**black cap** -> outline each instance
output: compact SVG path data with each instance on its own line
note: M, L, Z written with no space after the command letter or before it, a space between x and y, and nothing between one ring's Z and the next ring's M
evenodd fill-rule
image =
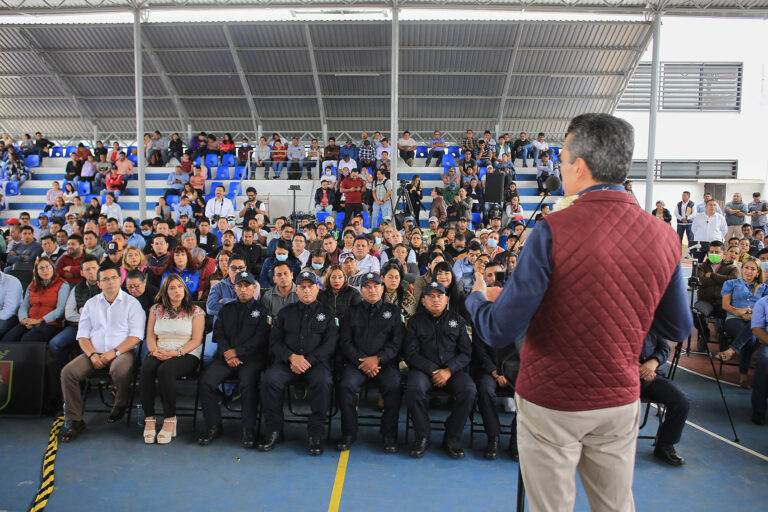
M244 272L240 272L236 275L234 284L236 285L237 284L244 281L248 282L250 284L255 284L256 282L254 276L250 273L246 271L242 271Z
M364 274L361 280L361 287L365 285L366 283L370 282L374 282L380 284L382 284L381 278L379 274L370 272L365 274Z
M313 272L305 271L300 273L297 280L297 284L299 284L304 281L309 281L313 284L318 284L318 280L316 274Z
M446 292L445 288L441 283L434 281L428 284L424 291L425 295L430 293L434 291L438 291L444 294L446 294Z
M120 248L118 243L113 241L107 244L107 246L106 253L111 255L112 254L116 254L119 252Z

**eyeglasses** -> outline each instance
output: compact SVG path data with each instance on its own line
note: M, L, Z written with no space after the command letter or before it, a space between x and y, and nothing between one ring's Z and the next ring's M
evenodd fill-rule
M122 278L119 276L112 276L110 277L103 277L99 280L102 282L107 282L117 280Z
M129 290L138 290L142 287L143 283L141 284L136 284L126 285L126 288Z
M240 266L230 265L229 268L230 270L237 271L241 271L246 270L247 267L245 266Z
M53 270L53 267L49 265L44 265L46 266L38 266L38 271L49 270Z

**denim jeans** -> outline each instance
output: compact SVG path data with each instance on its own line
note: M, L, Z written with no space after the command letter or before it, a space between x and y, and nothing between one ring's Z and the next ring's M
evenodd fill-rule
M435 148L428 151L427 157L425 165L428 166L430 165L432 158L436 158L438 167L441 165L443 157L445 153L444 148Z
M370 220L371 228L378 226L379 213L382 218L387 217L391 217L391 201L385 201L380 205L374 201L373 205L372 216Z
M13 316L6 320L0 320L0 339L11 329L19 324L17 316Z
M527 167L527 160L533 147L533 143L528 143L520 148L516 156L523 160L523 167Z
M49 350L52 356L60 362L63 367L67 362L67 350L76 343L77 328L72 326L67 326L51 339L48 345Z
M286 161L274 161L272 162L272 166L274 173L274 178L279 178L282 170L285 166L286 165ZM266 177L267 173L265 170L265 175Z
M100 195L102 202L104 202L107 193L112 192L115 197L116 200L120 197L121 193L119 190L109 190L103 189L105 190L101 190Z
M758 342L752 334L750 321L737 318L728 318L725 323L725 330L728 335L734 338L731 344L732 349L739 352L739 373L743 374L747 374L753 353L757 347Z

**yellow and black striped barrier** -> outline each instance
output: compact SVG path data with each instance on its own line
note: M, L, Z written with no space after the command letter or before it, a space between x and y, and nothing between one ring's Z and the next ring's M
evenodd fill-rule
M35 499L30 508L30 512L38 512L44 510L52 493L54 486L54 467L58 446L58 437L64 421L64 417L58 417L53 422L49 438L49 442L43 459L41 484L36 495Z

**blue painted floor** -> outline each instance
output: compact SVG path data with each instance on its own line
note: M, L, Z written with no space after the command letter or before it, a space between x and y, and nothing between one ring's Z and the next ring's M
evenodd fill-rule
M46 511L125 510L152 510L311 511L328 510L340 455L330 446L322 457L307 457L305 448L306 432L303 425L286 426L287 442L268 454L240 448L238 422L225 422L226 435L207 448L196 446L190 418L180 418L179 437L168 446L143 445L138 426L106 425L104 414L87 414L88 431L73 444L61 444L56 462L56 486ZM433 432L431 451L421 460L409 459L405 445L399 455L381 454L377 428L361 429L360 439L350 452L339 510L469 511L512 510L515 502L517 464L505 456L495 462L482 459L485 435L476 436L474 449L469 448L469 427L464 437L467 458L459 461L450 460L439 448L442 433ZM634 493L638 510L681 510L710 511L763 510L768 498L768 462L689 426L677 450L688 462L683 468L670 468L652 457L651 440L638 440ZM0 511L27 511L39 485L42 455L46 446L51 419L4 419L0 421ZM694 405L688 420L726 438L733 439L715 382L679 369L677 380L691 397ZM723 386L743 446L768 456L768 428L750 424L749 392L732 386ZM579 484L575 510L588 510L587 501ZM644 434L657 427L652 415ZM334 435L338 435L338 416L334 420Z

